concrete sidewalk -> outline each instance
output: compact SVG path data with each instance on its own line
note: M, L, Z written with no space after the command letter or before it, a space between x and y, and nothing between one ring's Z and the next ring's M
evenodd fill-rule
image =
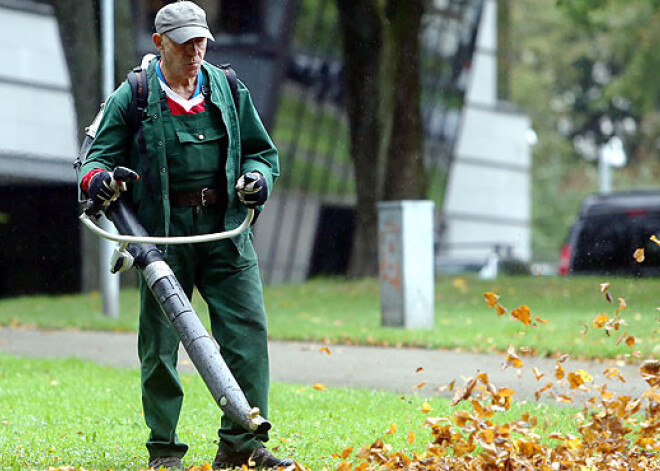
M338 345L328 345L330 354L320 350L326 345L304 342L271 341L269 345L271 364L271 377L272 381L303 384L323 383L328 387L364 388L427 396L442 395L449 398L453 393L434 389L456 380L456 386L462 386L465 378L486 371L491 382L500 387L506 386L516 391L516 400L533 400L535 392L549 381L554 381L555 359L523 357L524 368L502 370L504 356L439 350ZM137 336L133 333L119 333L76 331L54 331L0 328L0 353L40 358L76 357L111 366L137 368ZM647 384L641 379L636 365L574 361L570 359L562 364L567 373L581 368L593 375L595 384L608 383L608 389L616 393L637 396L647 389ZM608 367L618 367L627 382L605 378L601 373ZM194 368L182 348L180 358L180 371L193 372ZM532 370L534 366L547 375L537 382ZM426 381L426 386L416 390L412 387Z

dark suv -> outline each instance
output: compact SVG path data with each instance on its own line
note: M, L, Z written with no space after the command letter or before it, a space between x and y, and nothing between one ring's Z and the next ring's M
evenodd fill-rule
M660 247L650 240L651 235L657 235L660 239L660 190L656 191L637 191L623 192L604 195L593 195L586 198L579 212L578 219L572 227L561 252L558 270L560 275L581 274L653 276L660 276ZM632 255L640 248L644 249L645 260L639 264Z

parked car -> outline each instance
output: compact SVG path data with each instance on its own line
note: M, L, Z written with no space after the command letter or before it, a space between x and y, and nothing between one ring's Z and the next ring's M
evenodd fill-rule
M660 236L660 190L655 191L635 191L614 193L605 195L593 195L586 198L579 212L577 220L572 227L561 251L558 269L560 275L580 274L652 276L660 276L660 247L649 238L654 235ZM638 262L633 255L637 249L644 249L644 261Z

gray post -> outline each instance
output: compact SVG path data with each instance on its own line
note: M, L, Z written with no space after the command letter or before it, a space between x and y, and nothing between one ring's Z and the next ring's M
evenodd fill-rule
M379 269L382 325L389 327L402 327L408 329L418 329L431 328L434 323L434 240L433 235L434 201L392 201L378 203Z
M103 0L101 6L102 65L102 100L106 100L114 90L114 0ZM103 312L104 316L115 318L119 316L119 293L120 281L119 274L110 274L110 261L115 243L101 238L100 245L100 258L99 262L100 274L100 287L102 295ZM107 230L114 230L112 224L103 217L103 227Z

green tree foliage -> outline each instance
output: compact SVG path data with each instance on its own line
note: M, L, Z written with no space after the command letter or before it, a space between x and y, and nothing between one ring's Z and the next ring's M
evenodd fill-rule
M543 0L518 0L511 2L510 99L529 113L540 140L534 149L533 170L533 249L535 259L555 260L564 238L585 195L598 192L598 174L594 160L598 153L598 147L616 135L624 141L628 160L627 168L615 171L614 190L658 186L660 170L655 158L660 147L660 116L656 109L660 101L660 89L657 85L660 55L654 53L660 38L660 2L651 0L632 2L621 0L560 0L554 3Z
M624 139L630 158L644 160L655 155L659 149L660 119L657 109L660 102L660 89L657 85L660 56L657 52L660 36L660 0L645 0L634 2L619 0L558 0L558 6L569 23L589 45L572 64L579 75L572 89L578 87L573 108L575 119L573 135L584 135L590 132L596 136L595 143L601 143L615 134Z

